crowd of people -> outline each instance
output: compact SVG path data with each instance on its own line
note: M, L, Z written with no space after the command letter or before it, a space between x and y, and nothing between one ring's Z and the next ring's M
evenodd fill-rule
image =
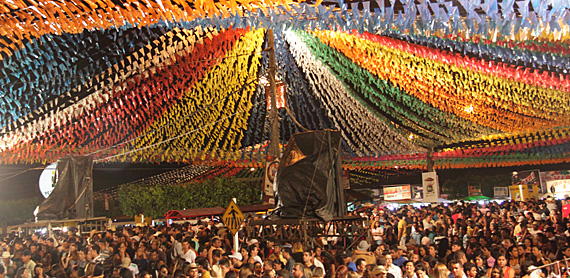
M366 236L340 237L333 233L304 242L299 239L245 238L246 222L239 234L239 251L233 251L233 237L223 225L211 219L202 219L194 223L185 223L152 227L126 227L114 230L94 231L88 234L79 234L74 230L49 236L36 233L26 236L15 233L0 236L0 278L168 278L324 278L512 278L563 277L567 272L565 258L570 258L570 201L549 199L539 201L491 203L483 204L458 202L447 204L435 204L417 208L411 205L402 206L394 211L378 206L359 211L362 221L357 223L367 231Z

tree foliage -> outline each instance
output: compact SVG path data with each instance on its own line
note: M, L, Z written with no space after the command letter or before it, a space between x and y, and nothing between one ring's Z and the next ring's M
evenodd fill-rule
M0 201L0 222L11 223L15 223L24 222L27 220L35 219L34 218L33 212L38 205L43 201L42 198L27 198L23 199L9 200L4 200Z
M122 213L130 216L143 213L142 214L157 218L162 217L168 210L184 209L207 208L216 206L227 207L232 197L236 198L239 205L244 205L257 204L261 203L261 187L259 182L253 183L245 182L235 178L226 178L222 177L204 181L200 183L191 183L176 185L156 185L150 186L143 183L124 185L119 190L119 200Z

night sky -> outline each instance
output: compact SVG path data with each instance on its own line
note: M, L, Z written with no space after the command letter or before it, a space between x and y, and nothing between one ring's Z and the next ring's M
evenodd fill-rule
M95 164L93 170L94 192L159 174L181 168L187 165L177 164ZM39 165L2 165L0 168L0 200L6 200L33 197L42 197L38 187L38 182L40 174L45 166ZM458 170L437 170L441 185L447 179L455 177L459 175L505 175L510 176L513 171L518 171L538 169L542 171L557 170L566 170L570 169L570 165L566 164L558 164L554 165L531 166L525 167L472 169ZM421 183L421 172L416 174L397 176L392 176L378 184L370 184L371 188L381 187L381 185L402 184L417 184Z

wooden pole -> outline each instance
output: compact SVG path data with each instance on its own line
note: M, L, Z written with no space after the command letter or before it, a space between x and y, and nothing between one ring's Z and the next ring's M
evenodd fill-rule
M427 171L429 172L433 172L434 170L433 150L433 148L429 148L427 154Z
M268 71L270 87L271 108L269 116L270 120L271 128L269 155L274 159L279 157L279 120L277 108L276 85L275 79L276 69L275 61L274 42L273 30L269 29L267 32L266 37L268 45L269 63Z

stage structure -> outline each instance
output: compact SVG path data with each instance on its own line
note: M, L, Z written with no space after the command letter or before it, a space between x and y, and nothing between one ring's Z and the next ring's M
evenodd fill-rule
M93 160L92 156L78 156L74 157L66 157L58 160L56 171L57 171L57 182L51 194L37 208L35 214L37 220L41 220L84 219L93 218L93 182L92 178L93 164Z

